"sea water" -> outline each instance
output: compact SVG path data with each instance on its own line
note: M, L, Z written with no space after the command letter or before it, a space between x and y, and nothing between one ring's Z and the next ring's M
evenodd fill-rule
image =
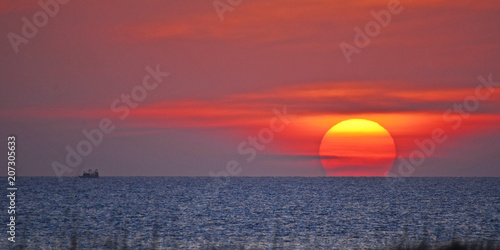
M17 179L16 204L16 244L7 241L8 198L1 199L4 215L4 236L2 240L2 249L15 247L64 249L73 248L133 248L137 249L220 248L270 249L275 248L300 249L322 248L355 249L363 248L380 249L394 248L400 245L415 246L424 242L434 246L455 240L473 242L500 241L500 178L337 178L323 177L313 178L291 177L244 177L221 179L206 177L103 177L95 179L36 177L22 177Z

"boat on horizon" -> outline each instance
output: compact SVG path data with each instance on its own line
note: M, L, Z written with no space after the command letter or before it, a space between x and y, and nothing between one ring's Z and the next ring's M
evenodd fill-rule
M83 175L79 176L81 178L98 178L99 176L98 169L93 170L91 169L87 170L89 171L85 171L84 170Z

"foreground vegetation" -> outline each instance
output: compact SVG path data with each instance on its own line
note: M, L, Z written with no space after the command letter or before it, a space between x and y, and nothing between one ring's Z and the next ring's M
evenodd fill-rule
M330 249L332 248L310 244L303 245L299 244L292 244L284 245L276 242L275 240L270 246L260 245L255 246L233 245L215 245L211 244L192 246L180 246L164 247L160 245L157 237L153 237L152 241L148 243L131 244L124 237L120 240L115 237L113 238L108 238L104 243L98 243L94 242L90 248L107 249L185 249L183 248L196 249L214 250L225 249ZM412 245L406 242L402 242L392 247L383 248L381 249L408 250L428 250L426 249L444 250L500 250L500 241L468 242L455 240L451 242L439 244L431 244L425 241L424 241L417 245ZM41 246L33 242L31 244L21 243L12 248L13 249L85 249L90 247L86 244L81 244L77 236L74 235L69 238L69 242L64 243L60 242L49 246Z

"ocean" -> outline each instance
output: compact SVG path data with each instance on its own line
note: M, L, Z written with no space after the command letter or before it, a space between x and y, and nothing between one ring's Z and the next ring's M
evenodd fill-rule
M31 249L101 249L105 248L160 249L194 249L205 248L228 249L271 249L275 248L296 249L391 249L401 246L417 246L424 243L430 246L438 246L454 241L498 244L500 240L500 178L405 178L319 177L315 178L291 177L241 177L216 180L209 177L103 177L96 179L38 177L21 177L17 179L16 204L16 240L14 244L8 241L7 225L4 229L1 249L20 247ZM8 220L8 198L3 198L2 204L5 226Z

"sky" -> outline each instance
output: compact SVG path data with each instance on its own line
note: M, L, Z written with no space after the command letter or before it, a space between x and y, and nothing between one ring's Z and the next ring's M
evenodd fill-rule
M0 136L6 145L8 136L16 135L17 174L21 176L78 176L84 170L98 168L103 176L208 176L213 175L258 176L326 176L318 154L322 138L333 125L348 119L367 119L380 124L393 138L397 156L389 176L500 176L500 28L500 1L346 1L309 0L245 1L133 1L125 0L95 1L59 0L19 1L0 3L0 113Z

